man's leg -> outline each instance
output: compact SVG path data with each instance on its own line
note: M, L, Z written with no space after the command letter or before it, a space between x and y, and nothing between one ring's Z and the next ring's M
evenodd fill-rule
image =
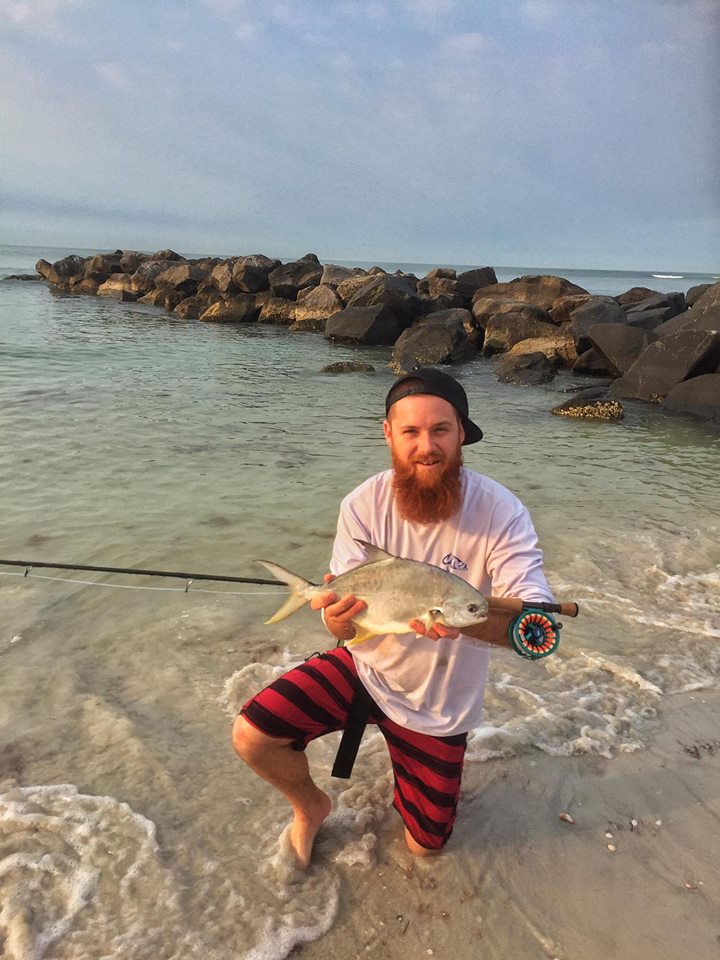
M260 776L279 790L290 801L294 816L290 837L291 843L300 863L305 870L309 865L313 842L319 828L331 809L330 799L312 780L303 750L310 740L344 727L358 680L352 657L345 648L337 648L326 653L312 658L276 680L245 704L233 727L233 746L240 757Z
M269 737L254 727L241 714L236 720L233 729L233 746L238 755L260 776L281 792L291 804L294 816L290 834L290 843L302 868L308 869L314 840L320 826L331 811L331 801L327 794L316 786L310 775L307 759L304 752L293 749L292 740Z
M404 823L406 844L412 853L419 856L429 856L441 852L451 835L455 820L467 737L463 734L447 737L436 737L407 730L385 717L378 725L386 740L393 767L395 786L393 805L400 814Z

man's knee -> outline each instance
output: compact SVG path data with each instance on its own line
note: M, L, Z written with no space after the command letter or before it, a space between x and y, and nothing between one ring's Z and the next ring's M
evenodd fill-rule
M277 738L268 736L249 723L242 714L235 719L232 730L232 745L238 756L246 762L251 763L269 750L288 746L292 741L288 739Z

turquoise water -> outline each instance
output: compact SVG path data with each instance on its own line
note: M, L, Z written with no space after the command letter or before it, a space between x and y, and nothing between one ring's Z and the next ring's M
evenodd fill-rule
M77 575L105 587L4 575L0 575L0 758L0 792L23 787L6 808L17 847L31 866L0 872L0 893L33 910L29 935L38 956L93 956L95 939L126 956L239 956L279 957L332 924L342 868L330 860L299 887L275 850L286 808L233 759L227 740L231 718L244 698L278 671L328 642L315 617L305 611L271 629L262 622L278 607L283 590L193 584L187 594L177 582L125 578ZM392 379L387 348L349 348L279 328L214 326L181 320L150 307L56 294L40 283L0 282L0 540L3 558L136 566L261 576L252 559L263 555L316 579L326 568L339 500L347 490L388 462L381 429L382 400ZM495 653L484 726L471 737L470 762L512 755L522 764L537 748L558 756L642 749L667 698L679 691L715 687L720 679L720 520L720 435L715 429L631 403L621 424L593 424L552 417L548 412L574 381L568 373L544 388L519 388L497 382L492 361L480 360L456 368L487 439L467 451L467 464L506 483L529 505L541 536L549 579L559 598L580 601L582 617L565 623L559 653L535 665L504 652ZM384 824L388 789L384 752L369 735L357 769L366 793L335 781L331 788L344 813L326 841L339 862L373 866L370 840ZM27 272L39 256L55 259L57 251L0 248L0 273ZM376 373L330 376L318 372L329 361L353 358L372 362ZM116 849L144 880L130 887L114 874L106 850ZM51 875L40 866L60 835L72 851ZM333 745L317 744L312 761L327 781ZM45 831L25 832L29 810L43 809ZM595 292L619 279L605 273ZM641 282L623 277L620 290ZM269 865L258 878L258 856Z

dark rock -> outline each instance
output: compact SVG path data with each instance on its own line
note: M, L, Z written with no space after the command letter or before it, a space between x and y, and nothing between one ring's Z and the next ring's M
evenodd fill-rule
M404 278L385 274L372 278L354 294L347 304L348 308L360 308L383 305L390 308L405 325L409 325L420 312L421 307L412 282Z
M385 275L388 273L382 267L376 266L372 267L367 270L367 274L372 276Z
M534 304L548 311L552 308L555 302L562 297L581 294L588 295L588 291L563 278L551 275L542 275L538 276L524 276L507 283L500 283L483 287L476 292L475 296L503 297Z
M174 311L176 307L186 299L184 293L167 288L160 288L152 290L138 298L138 302L148 305L155 306L170 311Z
M678 293L660 294L650 297L626 307L626 313L629 320L637 314L643 312L651 312L664 311L663 320L667 320L683 312L687 309L684 292L676 292Z
M436 278L441 279L457 279L457 273L456 269L447 267L439 267L431 270L426 274L425 279L432 279Z
M508 356L514 356L539 352L543 353L554 366L572 367L578 358L573 338L568 331L556 330L552 335L532 338L520 341L510 349Z
M239 291L233 280L233 271L235 266L235 262L231 260L225 260L214 267L210 274L208 279L214 288L226 298L230 298Z
M573 397L551 409L551 413L559 416L606 421L617 421L623 418L624 412L621 404L616 400L611 399L606 387L592 387L575 393Z
M720 333L701 330L681 330L680 332L662 337L649 345L621 379L615 381L610 389L613 397L629 397L652 402L659 402L679 383L689 378L716 371L720 362Z
M634 287L614 298L620 305L629 307L650 297L658 295L658 292L646 287Z
M571 312L569 327L574 337L577 351L581 354L592 346L587 337L587 333L591 327L597 324L625 323L626 319L625 312L613 297L593 296L586 302Z
M605 361L606 369L615 377L620 377L624 375L647 346L657 338L653 333L633 327L623 323L603 323L592 326L586 335L591 346L597 350Z
M258 319L259 323L275 324L288 326L294 323L297 306L296 302L282 298L273 298L271 297L262 305Z
M183 263L169 268L155 277L155 286L159 288L172 289L183 293L187 296L194 295L197 291L199 283L208 275L194 264Z
M299 332L304 333L324 333L326 328L327 321L323 319L311 317L307 317L300 321L297 320L290 325L289 331L293 333Z
M151 258L148 254L130 250L123 252L119 260L121 272L131 274L135 273L141 263Z
M199 320L206 322L229 323L251 323L257 321L260 310L252 296L248 295L239 295L227 300L223 300L211 305L200 315Z
M344 281L356 276L363 276L367 278L366 272L358 267L352 268L330 264L324 266L320 282L323 285L327 285L336 288Z
M316 264L320 264L319 259L316 254L312 253L308 253L302 256L304 257L299 258L300 261L307 261Z
M298 329L310 321L323 321L342 310L344 305L332 287L328 285L320 284L319 286L305 289L298 294L297 307L295 313L295 323ZM318 329L316 325L313 329Z
M662 324L668 320L668 308L665 307L654 310L640 311L631 311L627 313L627 326L650 331L655 330Z
M669 410L691 414L706 420L720 423L720 373L707 373L678 383L670 390L663 402L663 407Z
M286 299L295 300L301 289L319 284L323 271L322 266L314 260L304 258L278 267L269 274L269 286L272 296Z
M366 273L357 275L342 281L336 286L336 292L345 305L353 296L367 284L372 281L373 276Z
M713 285L709 283L705 283L694 286L688 290L685 296L687 307L689 308L693 307L697 300Z
M690 318L693 329L716 330L720 329L720 282L712 285L697 299L692 308Z
M553 323L560 324L569 323L572 312L589 301L593 297L589 294L580 294L561 297L555 301L549 312L550 317Z
M461 309L453 309L429 315L413 326L405 330L396 341L389 367L398 374L409 372L416 365L433 365L454 363L469 359L477 355L476 344L468 337L466 326L470 321L469 311Z
M475 268L458 274L456 278L458 292L467 297L472 298L476 291L482 288L497 284L497 277L494 268L490 267L483 267L481 268Z
M78 281L72 284L71 289L73 293L89 295L96 295L101 284L105 280L99 280L94 276L73 278Z
M360 343L376 345L387 345L394 344L401 332L402 326L400 321L393 311L383 304L362 307L347 307L327 320L325 331L326 338L343 342Z
M556 368L541 351L527 354L509 355L502 358L496 369L497 378L502 382L524 385L537 385L551 381L556 376Z
M75 255L71 255L58 260L51 264L42 259L37 262L36 267L37 272L52 284L62 286L67 285L69 280L73 277L83 275L86 262L85 258Z
M133 287L141 296L149 292L154 288L156 278L165 271L177 265L175 261L150 259L143 261L132 275L133 283Z
M375 368L372 364L356 361L339 361L328 364L321 368L321 373L329 373L336 374L354 372L374 372Z
M28 281L38 281L44 278L38 273L33 274L22 274L10 275L5 278L5 280Z
M211 304L206 296L198 295L194 295L185 298L174 308L172 312L179 317L186 319L199 319L201 315ZM217 297L221 296L218 292Z
M427 297L421 294L419 297L420 301L420 315L423 316L453 309L466 309L469 303L467 298L456 292L448 292L439 294L432 298Z
M507 314L522 317L529 322L542 323L551 326L551 318L549 313L538 306L522 301L518 301L507 298L487 297L481 297L474 300L472 307L473 324L478 329L484 331L490 321L497 317Z
M509 351L515 344L526 339L552 336L557 333L557 328L552 324L539 321L529 318L526 312L495 313L486 323L484 339L482 351L484 356L491 356L498 353Z
M138 299L140 292L132 277L124 273L119 272L111 275L108 279L96 288L97 295L111 298L123 302L133 302Z
M107 279L111 274L123 272L122 265L122 251L119 251L114 254L98 254L86 261L84 271L84 276L96 280Z
M598 376L606 376L610 373L608 369L606 359L593 346L579 355L577 361L573 364L572 369L573 373Z
M232 274L233 281L238 290L248 293L256 293L270 289L270 277L276 271L283 269L279 261L257 254L241 258L235 263ZM286 296L281 294L271 291L273 296ZM293 294L289 299L294 299L297 289Z
M153 253L150 257L151 260L162 260L174 262L183 261L185 258L170 249L166 249Z

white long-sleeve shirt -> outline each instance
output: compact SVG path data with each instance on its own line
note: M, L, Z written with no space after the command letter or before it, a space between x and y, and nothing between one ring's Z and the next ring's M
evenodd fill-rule
M330 568L336 576L366 560L358 539L371 543L391 554L439 566L468 581L485 595L518 597L524 600L553 601L542 567L542 555L528 511L513 493L494 480L462 467L462 507L451 520L425 526L401 518L394 504L390 469L368 479L342 500ZM361 682L388 717L408 729L440 737L466 732L480 723L491 648L472 638L430 640L412 633L374 637L351 647Z

